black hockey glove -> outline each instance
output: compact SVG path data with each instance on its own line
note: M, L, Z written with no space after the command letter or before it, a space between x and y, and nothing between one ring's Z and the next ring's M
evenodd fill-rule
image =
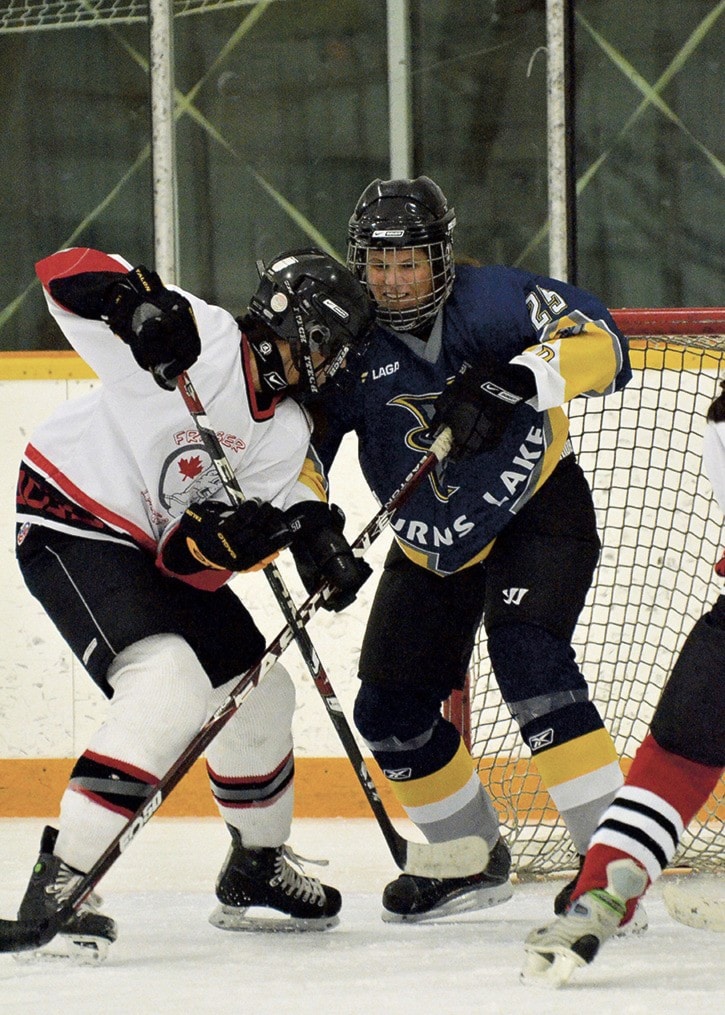
M164 287L157 273L139 265L125 275L121 275L108 289L102 317L119 337L129 345L136 361L144 370L150 370L157 383L166 390L175 390L174 379L195 362L201 352L201 343L192 307L185 297Z
M515 364L493 371L470 366L465 362L458 375L436 400L430 429L433 434L444 427L449 427L454 438L450 456L453 461L461 461L482 451L491 451L498 446L517 406L522 402L536 394L535 380L531 371Z
M330 594L323 599L322 604L325 609L336 612L343 610L355 600L357 593L372 572L370 566L361 558L355 556L350 545L343 535L345 516L339 507L316 501L306 501L286 511L286 517L293 534L291 549L301 579L307 592L312 595L324 582L330 586Z
M283 548L289 545L292 534L283 512L269 503L251 499L234 508L222 502L211 500L192 503L181 518L177 528L167 542L162 554L164 565L176 574L190 574L202 567L239 572L257 570L267 564Z

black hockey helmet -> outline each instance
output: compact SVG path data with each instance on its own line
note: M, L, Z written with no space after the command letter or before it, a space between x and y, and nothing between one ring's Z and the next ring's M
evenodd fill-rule
M257 262L260 283L248 306L248 314L267 325L278 337L290 343L293 359L300 376L300 392L317 393L320 373L329 378L337 372L351 348L363 346L374 323L373 307L362 285L343 264L317 248L304 248L281 253L265 267L261 261ZM323 364L315 369L311 357L312 352L321 352L325 358Z
M432 292L413 309L399 310L376 306L377 319L401 331L412 330L434 316L449 295L454 281L454 265L452 249L452 233L456 223L455 213L440 187L428 177L420 176L414 179L374 180L365 189L359 198L348 225L348 268L367 286L368 250L421 249L430 262L433 278Z

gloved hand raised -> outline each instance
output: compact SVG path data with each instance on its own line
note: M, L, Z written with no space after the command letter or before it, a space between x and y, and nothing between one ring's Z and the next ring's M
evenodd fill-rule
M150 370L157 383L166 390L175 390L174 379L195 362L201 352L201 343L192 307L184 296L165 287L156 273L141 265L124 275L120 275L109 287L105 300L103 318L120 338L129 345L136 361L144 370Z
M458 375L436 400L430 430L434 432L449 426L453 437L453 444L449 457L454 461L461 461L480 452L493 450L499 444L517 406L523 401L537 393L533 373L525 367L515 365L492 371L464 363Z
M322 602L323 608L336 612L343 610L355 600L357 592L373 571L363 558L355 556L350 545L343 535L345 517L340 508L317 501L306 501L286 511L286 517L293 535L290 547L301 579L307 592L312 595L324 582L330 586L331 592Z
M189 567L194 563L205 567L236 572L256 570L264 566L291 542L292 533L283 512L269 503L251 499L235 507L218 501L210 500L192 503L186 510L164 554L165 561L176 574L190 573ZM186 566L178 557L185 552L187 556Z

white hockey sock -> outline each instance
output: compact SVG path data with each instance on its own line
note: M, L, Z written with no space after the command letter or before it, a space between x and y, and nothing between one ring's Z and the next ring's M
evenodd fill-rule
M282 845L288 838L292 821L294 760L291 726L295 702L294 687L287 671L277 662L244 700L235 714L209 746L206 756L212 790L222 817L227 823L240 831L244 845L258 847ZM235 681L218 690L216 708Z
M158 635L144 639L122 651L109 669L109 682L114 690L106 721L92 738L61 801L59 833L55 851L66 863L81 871L87 871L124 825L140 803L144 784L151 785L169 769L204 723L214 691L195 653L184 639L176 635ZM123 779L128 773L137 783L130 788L138 794L123 797ZM92 768L92 775L76 775L83 766Z

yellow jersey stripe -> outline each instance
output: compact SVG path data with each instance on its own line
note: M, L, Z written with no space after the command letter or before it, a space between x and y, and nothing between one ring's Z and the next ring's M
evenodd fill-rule
M328 487L326 479L319 465L312 457L308 456L305 460L302 469L298 478L298 482L311 490L317 500L327 502Z

